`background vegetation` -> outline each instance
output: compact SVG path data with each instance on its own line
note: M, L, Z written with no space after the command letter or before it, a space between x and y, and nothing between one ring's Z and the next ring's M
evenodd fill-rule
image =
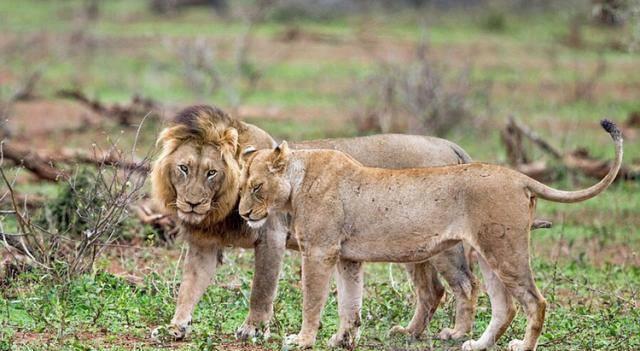
M475 160L500 163L508 161L500 136L509 115L514 116L564 153L582 146L594 157L607 160L613 153L610 139L597 125L600 118L609 117L625 128L625 165L633 166L640 154L638 123L640 113L639 6L636 2L594 1L423 1L317 1L240 1L221 6L175 7L172 1L18 1L0 0L0 96L4 143L25 143L32 151L56 153L63 147L84 150L134 149L140 159L152 151L157 132L176 109L194 103L213 103L283 139L294 140L385 132L436 134L460 143ZM140 222L132 213L110 222L119 231L100 242L106 248L90 269L67 275L65 254L49 256L50 269L18 265L8 251L2 251L0 298L0 350L163 349L278 350L283 336L297 331L301 323L298 254L288 253L277 299L272 341L238 344L232 335L247 313L253 260L251 251L229 249L214 283L195 310L192 336L186 342L155 343L148 338L151 328L169 322L173 311L185 245L164 240L158 229ZM550 304L540 350L640 350L640 185L634 179L618 182L598 198L572 205L539 202L539 216L554 221L553 229L536 231L532 237L533 264L538 285ZM439 342L430 336L453 321L453 301L449 295L432 321L429 334L418 342L387 337L389 327L409 322L413 306L411 287L398 265L373 264L367 267L363 333L358 349L424 350L429 348L458 350L461 342ZM86 183L41 181L14 162L4 160L1 165L16 193L41 202L27 211L35 224L75 241L101 220L74 210L80 204L91 214L113 205L111 190L79 192L99 175L65 166ZM553 185L567 189L587 186L595 181L565 168L563 163L527 144L532 159L545 160L553 171ZM152 101L140 115L125 119L63 94L75 90L106 106L128 106L134 96ZM327 306L318 345L321 349L338 323L334 293ZM7 201L4 182L0 232L17 233L19 225ZM478 337L491 318L487 299L482 297L473 336ZM523 333L525 320L521 313L496 348L503 349L512 338ZM117 194L137 199L145 194L134 187ZM145 113L154 112L141 124Z

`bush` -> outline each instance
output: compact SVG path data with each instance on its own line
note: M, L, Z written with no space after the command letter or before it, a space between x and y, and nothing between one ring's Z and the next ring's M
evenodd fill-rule
M2 232L2 241L8 249L16 251L27 258L30 264L58 282L67 281L72 277L92 271L95 260L114 241L123 237L123 225L129 217L129 206L140 198L143 185L147 174L139 171L147 165L146 159L135 168L122 170L115 166L102 165L94 169L81 168L67 179L58 196L44 210L40 218L31 219L29 215L16 205L12 212L16 219L17 233L6 234ZM2 180L9 190L10 197L14 199L14 191L4 172L0 169Z
M468 104L468 98L470 91L468 72L462 72L457 79L446 85L443 70L435 66L427 57L425 47L419 49L415 61L407 65L385 65L356 87L356 107L353 113L353 119L359 132L364 133L379 132L388 133L393 132L430 134L438 136L444 136L455 127L472 118Z

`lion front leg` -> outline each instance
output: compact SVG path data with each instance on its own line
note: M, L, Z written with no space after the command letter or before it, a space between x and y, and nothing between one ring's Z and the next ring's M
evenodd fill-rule
M273 314L273 304L277 291L277 287L286 245L287 231L279 218L271 219L266 228L260 235L255 247L255 252L254 273L250 298L250 307L249 314L244 322L236 332L236 337L241 340L245 340L257 337L269 338L269 323Z
M301 329L297 335L288 337L286 342L297 346L303 349L308 348L312 348L315 342L323 309L328 297L331 277L337 258L335 254L330 254L323 250L312 250L305 252L302 259L302 278L303 300L303 321Z
M221 251L219 247L211 245L203 245L190 242L183 270L182 280L178 294L176 309L173 317L169 326L156 328L152 333L152 337L156 338L160 337L161 330L166 329L169 335L176 339L182 339L188 334L191 323L191 317L195 306L211 283L215 273Z

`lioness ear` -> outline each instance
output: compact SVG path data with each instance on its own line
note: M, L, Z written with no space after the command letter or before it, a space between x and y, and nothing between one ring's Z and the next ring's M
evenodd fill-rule
M270 167L269 166L270 171L274 172L278 172L283 170L286 166L289 154L289 149L288 145L286 141L282 141L280 145L279 145L274 149Z
M233 155L235 155L238 147L238 131L234 128L227 128L223 133L220 141L221 145L220 146L228 151Z
M289 150L288 144L286 140L283 140L275 149L274 151L282 153L287 153Z

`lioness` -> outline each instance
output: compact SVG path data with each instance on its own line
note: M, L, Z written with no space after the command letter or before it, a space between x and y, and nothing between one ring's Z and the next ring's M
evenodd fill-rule
M463 240L478 253L479 261L493 270L509 293L522 304L527 315L527 325L524 339L510 341L508 349L516 351L535 350L545 317L546 302L536 287L530 267L529 246L529 233L534 216L537 197L558 202L577 202L591 198L603 191L613 182L621 165L623 150L621 133L611 121L604 120L600 123L615 141L615 161L608 174L597 184L587 189L576 191L560 191L547 186L509 168L479 163L451 166L397 170L366 167L344 153L333 150L290 150L285 141L273 150L247 151L248 156L239 206L240 215L253 227L260 227L273 215L285 213L291 216L291 229L295 234L302 249L303 322L300 332L290 340L301 347L310 347L314 344L322 310L327 298L331 274L335 266L341 262L421 262ZM463 350L476 350L492 346L484 340L463 343ZM503 325L498 336L505 330L512 317Z
M237 206L239 195L241 150L250 144L258 149L273 148L277 144L267 133L253 125L236 120L217 108L209 106L193 106L178 113L172 124L161 132L157 143L163 148L152 169L152 194L167 211L177 217L184 238L189 246L177 300L176 311L167 330L176 338L183 338L187 332L193 310L214 276L223 247L255 248L255 268L250 300L249 316L238 331L238 338L245 339L266 331L273 312L273 302L285 247L297 249L297 240L289 237L284 222L278 218L272 218L259 230L249 228L238 215ZM477 284L467 264L462 246L458 245L426 262L406 265L416 290L417 304L413 318L408 327L396 329L417 336L421 334L444 293L435 268L441 273L452 289L457 301L455 326L440 333L441 338L460 338L471 329L476 302ZM458 146L444 139L399 135L380 135L360 138L320 140L291 145L295 148L334 148L348 153L366 165L393 168L403 168L468 163L471 158ZM361 263L343 261L337 275L341 319L353 326L336 334L332 341L333 345L348 343L357 335L362 287ZM500 295L490 294L492 306L505 304Z

